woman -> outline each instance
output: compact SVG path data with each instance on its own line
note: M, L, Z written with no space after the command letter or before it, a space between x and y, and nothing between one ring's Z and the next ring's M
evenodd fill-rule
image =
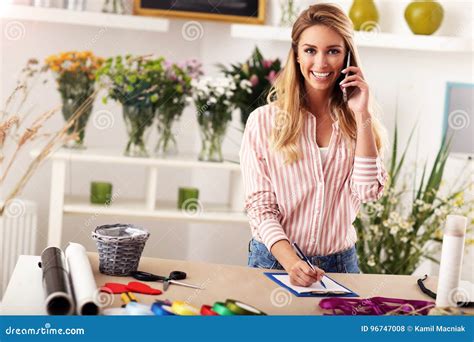
M262 268L285 269L294 285L307 286L321 279L325 272L359 272L355 243L357 238L353 224L361 203L377 200L382 194L386 176L381 158L383 130L376 118L368 85L359 66L358 55L354 45L352 23L342 10L331 4L318 4L310 7L299 16L292 29L292 44L285 67L276 80L268 98L268 104L252 112L246 125L240 155L246 198L245 205L253 237L249 246L249 266ZM316 268L311 267L297 256L291 245L295 241ZM346 69L346 60L350 54L350 66ZM347 91L347 103L343 95L344 87Z

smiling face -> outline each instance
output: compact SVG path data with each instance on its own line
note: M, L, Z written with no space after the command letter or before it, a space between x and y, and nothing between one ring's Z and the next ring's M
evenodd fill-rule
M300 37L298 45L298 53L297 57L302 75L304 76L306 88L311 89L327 91L331 89L336 81L341 75L341 71L344 67L346 51L343 38L335 31L323 25L314 25L304 30Z

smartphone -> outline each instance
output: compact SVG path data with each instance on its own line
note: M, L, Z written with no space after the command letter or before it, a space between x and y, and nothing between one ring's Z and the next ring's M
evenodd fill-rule
M351 52L349 51L347 55L347 59L346 61L345 68L347 68L350 66L351 58ZM342 90L343 94L343 101L345 102L349 101L348 100L347 90L345 86ZM338 82L340 82L349 76L349 72L345 73L347 74L342 74L341 72L341 80Z

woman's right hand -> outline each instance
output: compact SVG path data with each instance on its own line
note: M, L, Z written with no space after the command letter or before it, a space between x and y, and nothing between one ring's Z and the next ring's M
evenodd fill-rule
M292 285L307 287L313 284L313 283L321 280L325 273L325 271L315 266L315 270L311 269L311 268L306 262L302 260L298 260L290 266L289 270L287 270L290 277L290 281Z

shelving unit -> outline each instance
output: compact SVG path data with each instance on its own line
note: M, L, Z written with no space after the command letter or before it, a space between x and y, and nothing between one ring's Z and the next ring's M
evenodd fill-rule
M144 31L161 32L167 32L169 28L169 19L154 18L141 16L112 14L99 12L81 11L75 11L57 8L43 8L30 6L12 5L2 5L0 12L0 18L50 23L55 23L73 25L91 26L105 28L113 28Z
M48 238L48 246L60 246L61 242L63 215L68 214L93 214L134 217L151 218L162 220L196 223L214 223L247 224L248 220L243 210L244 197L239 164L232 162L215 163L198 161L196 156L183 154L179 156L165 159L159 158L135 158L123 156L124 151L100 148L89 148L84 150L73 150L61 149L51 155L52 165L51 181ZM132 165L147 168L147 192L143 200L118 198L113 200L110 206L91 204L88 198L79 196L65 196L65 185L68 163L72 161L99 164ZM163 167L180 168L214 169L225 170L230 173L229 194L228 203L224 204L206 203L201 203L195 212L178 210L175 202L157 201L157 190L158 169ZM39 150L33 150L30 156L35 157L39 154Z
M395 49L444 52L470 52L474 51L473 38L437 36L428 36L409 34L403 35L380 32L376 33L366 32L355 32L355 43L361 47L365 47ZM272 26L233 24L231 27L231 36L234 38L239 38L259 40L287 42L291 42L291 28Z

